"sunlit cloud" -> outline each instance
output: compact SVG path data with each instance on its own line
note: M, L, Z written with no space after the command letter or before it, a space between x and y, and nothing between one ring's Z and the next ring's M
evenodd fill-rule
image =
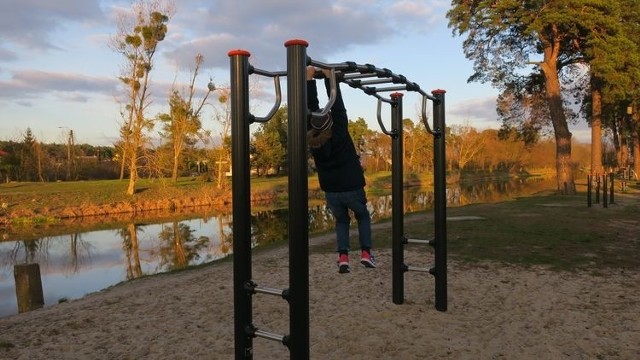
M117 79L86 76L73 73L61 73L32 70L16 71L12 74L11 78L0 82L0 98L18 97L21 98L33 98L46 93L54 92L67 93L65 99L86 99L86 95L80 96L76 95L70 96L67 94L90 93L108 95L112 94L117 83Z

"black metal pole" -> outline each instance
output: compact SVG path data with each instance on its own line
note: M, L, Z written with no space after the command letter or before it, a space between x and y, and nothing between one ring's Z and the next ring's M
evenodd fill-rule
M598 204L600 203L600 176L601 175L597 174L595 176L596 181L595 192L595 203Z
M393 303L401 305L404 301L404 256L403 239L404 235L403 222L403 214L404 210L403 201L403 133L402 120L403 112L402 105L403 93L391 93L392 107L391 119L392 125L392 129L391 133L392 139L392 295Z
M608 196L607 191L608 187L607 182L607 175L605 174L602 175L603 183L603 206L604 208L608 208Z
M587 206L590 207L592 206L592 175L587 175Z
M614 184L614 180L615 178L614 173L610 173L610 203L613 204L614 204L614 188L615 190Z
M252 337L247 331L252 325L252 305L251 296L245 288L245 284L251 280L252 274L251 254L250 191L249 134L250 117L249 108L249 71L249 52L242 50L233 50L228 53L230 60L230 81L232 161L232 192L233 226L234 314L235 360L253 359Z
M307 109L306 68L307 62L306 49L308 45L307 41L294 39L284 43L287 50L287 63L288 129L288 166L289 176L288 180L289 222L288 230L289 252L290 301L290 358L296 360L309 359L310 355L309 328L309 271L308 201L307 143L306 139L307 125Z
M445 90L434 90L432 93L436 99L433 106L434 128L435 135L434 140L434 216L435 238L434 242L435 264L434 268L435 286L436 309L440 311L447 311L447 246L446 242L447 238L446 223L446 198L445 133Z

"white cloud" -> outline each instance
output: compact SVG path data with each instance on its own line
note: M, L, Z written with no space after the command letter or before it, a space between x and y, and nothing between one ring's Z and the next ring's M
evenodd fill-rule
M0 99L16 97L25 99L34 98L50 92L59 93L67 93L67 100L71 94L76 94L71 97L79 98L77 94L81 92L85 94L90 93L96 93L104 95L111 95L117 83L117 79L93 77L71 73L61 73L32 70L14 71L12 78L4 81L0 80ZM84 97L86 102L86 96L82 96Z
M457 122L461 122L468 121L472 126L482 127L488 123L495 124L498 120L496 109L496 97L482 97L462 101L455 104L448 104L447 111L449 118L457 120Z
M52 34L65 27L67 22L86 22L98 20L103 17L98 0L57 0L53 1L31 0L3 0L0 6L0 33L4 41L23 48L44 50L58 48L52 40Z

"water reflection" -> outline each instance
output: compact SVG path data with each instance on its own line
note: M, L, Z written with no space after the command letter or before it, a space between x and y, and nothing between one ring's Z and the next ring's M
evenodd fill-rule
M64 300L78 298L117 283L147 275L170 271L213 261L229 255L232 249L232 214L217 214L190 219L175 219L154 223L128 223L109 230L90 231L44 237L33 240L21 240L0 242L0 317L17 313L16 289L13 271L16 264L39 264L46 307ZM472 203L497 201L554 187L543 181L511 181L449 185L447 192L448 206L459 206ZM288 209L254 212L251 221L252 246L259 246L287 240ZM432 207L433 195L432 190L409 189L404 192L403 204L405 213L428 210ZM309 208L309 228L312 233L333 229L333 218L323 203ZM369 208L374 222L391 216L392 200L390 194L379 196L369 196Z

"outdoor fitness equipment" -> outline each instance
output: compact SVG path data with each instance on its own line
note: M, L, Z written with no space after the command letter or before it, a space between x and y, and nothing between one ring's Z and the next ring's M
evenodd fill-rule
M249 64L250 52L243 50L229 50L231 77L232 198L233 206L234 334L236 359L253 359L253 338L258 337L281 342L289 348L291 359L309 359L309 277L308 254L309 249L308 220L307 145L307 116L324 116L330 109L336 97L338 80L378 98L378 121L384 133L392 137L392 163L393 302L400 305L404 300L403 272L418 271L431 273L435 278L435 308L440 311L447 310L446 255L446 214L444 90L434 90L430 96L416 84L386 69L380 69L371 64L361 65L351 62L329 64L313 60L306 55L307 41L294 39L284 43L287 50L287 71L271 72L255 68ZM281 99L279 78L287 75L288 119L288 188L289 224L288 228L289 250L289 289L277 289L259 286L252 280L251 265L251 222L249 144L249 124L267 121L277 112ZM422 94L422 119L427 129L434 137L434 238L429 240L407 239L403 233L402 168L402 102L403 90ZM258 293L280 296L289 303L290 335L283 335L259 329L252 322L252 296ZM266 117L256 117L249 112L249 74L273 77L276 90L276 102ZM320 112L310 113L307 108L306 69L308 65L331 70L329 100ZM435 264L429 269L404 265L404 244L422 243L434 246ZM381 120L381 102L389 103L392 108L392 129L388 132ZM427 122L426 111L427 99L433 101L433 131ZM381 95L393 91L388 99ZM382 84L393 84L387 87L374 87Z

